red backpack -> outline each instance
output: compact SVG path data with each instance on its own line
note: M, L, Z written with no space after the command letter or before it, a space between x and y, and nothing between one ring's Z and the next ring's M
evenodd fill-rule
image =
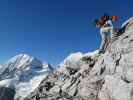
M111 18L112 22L114 22L118 20L118 16L112 16Z

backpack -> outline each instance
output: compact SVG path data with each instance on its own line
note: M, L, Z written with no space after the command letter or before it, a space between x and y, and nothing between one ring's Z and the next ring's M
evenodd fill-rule
M118 16L112 16L111 18L112 22L114 22L118 20Z
M101 26L105 24L107 20L112 20L112 22L116 22L118 20L118 16L110 16L106 14L104 14L101 18L100 16L99 22Z
M103 26L106 22L106 21L110 19L110 16L108 14L104 14L102 17L101 16L99 20L100 26Z
M117 16L109 16L108 14L104 14L103 16L98 19L94 20L94 25L99 24L100 24L101 27L105 24L107 20L112 20L110 21L115 22L119 19L118 18Z

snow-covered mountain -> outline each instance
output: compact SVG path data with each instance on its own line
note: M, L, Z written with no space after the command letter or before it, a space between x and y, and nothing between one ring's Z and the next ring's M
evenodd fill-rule
M16 91L15 98L15 99L19 98L19 100L23 97L27 96L30 93L35 89L46 76L49 73L53 70L49 63L45 62L43 63L37 59L26 54L20 54L14 57L13 57L4 64L0 66L0 87L8 87L14 89Z
M6 63L0 67L0 100L13 100L14 96L11 95L16 91L15 100L133 100L133 43L133 16L123 24L122 27L116 34L115 40L110 42L107 48L103 54L99 54L97 50L93 52L84 54L80 52L74 53L71 54L67 57L59 64L59 68L54 71L48 63L44 63L32 57L25 54L21 54L16 56L11 59ZM45 78L47 74L51 72L52 70L52 74ZM7 97L11 99L2 99ZM10 98L10 94L12 98Z

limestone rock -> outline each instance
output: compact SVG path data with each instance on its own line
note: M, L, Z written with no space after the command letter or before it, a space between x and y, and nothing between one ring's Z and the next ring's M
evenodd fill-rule
M40 84L38 88L28 96L24 99L27 100L133 100L133 18L131 18L125 22L122 26L122 30L121 28L116 35L117 35L117 39L116 39L109 44L105 53L104 54L100 54L94 53L93 55L85 56L82 54L76 58L71 56L70 58L74 58L72 60L70 59L64 60L68 62L69 72L64 62L63 65L65 65L65 67L61 67L61 69L56 71L58 72L56 73L62 73L57 75L57 77L50 77L46 80ZM49 89L47 91L45 85L47 81L49 81L51 85L48 85ZM76 71L72 69L77 69ZM70 73L72 70L72 74ZM41 89L41 91L38 90Z

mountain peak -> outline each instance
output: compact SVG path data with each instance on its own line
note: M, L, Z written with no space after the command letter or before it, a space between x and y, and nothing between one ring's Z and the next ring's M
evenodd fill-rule
M19 98L19 99L24 97L34 90L47 75L48 74L52 71L52 69L51 65L47 62L44 63L37 59L33 57L28 55L29 54L18 54L10 59L1 67L0 68L0 87L8 87L14 89L16 92L15 98ZM26 88L23 88L24 87Z
M29 54L19 54L15 56L8 60L4 65L6 68L6 66L11 68L12 69L17 68L21 68L29 66L29 67L32 66L42 67L42 62L39 60L33 57L28 55Z
M11 58L10 60L15 60L19 58L29 58L27 59L32 58L33 58L33 57L27 54L22 53L20 54L19 54Z

